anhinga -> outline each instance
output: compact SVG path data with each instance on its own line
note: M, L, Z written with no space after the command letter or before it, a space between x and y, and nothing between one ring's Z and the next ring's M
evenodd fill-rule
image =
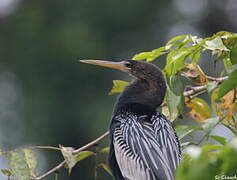
M103 66L118 69L128 73L132 76L136 78L133 82L128 85L124 91L119 97L114 109L110 126L110 143L109 164L112 172L116 180L174 180L174 172L180 160L181 153L178 139L170 121L168 121L164 115L156 110L161 104L165 96L166 88L166 84L161 70L153 64L141 61L127 60L119 62L114 62L95 60L81 60L81 62Z

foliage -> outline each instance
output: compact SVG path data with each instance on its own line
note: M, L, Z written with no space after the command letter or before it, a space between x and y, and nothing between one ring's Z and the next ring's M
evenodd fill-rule
M198 179L204 179L205 180L214 179L222 175L229 176L234 176L237 169L237 161L235 157L237 156L237 141L236 137L229 142L225 137L214 135L210 132L218 125L223 125L228 128L236 135L237 129L237 104L236 100L237 72L237 34L223 31L221 31L210 37L205 38L189 35L183 35L175 37L168 41L165 45L154 50L137 54L133 58L133 60L145 60L149 62L158 61L159 56L166 56L166 64L163 70L167 84L167 92L165 100L161 107L163 112L170 121L177 121L180 116L189 116L197 122L197 126L185 125L177 125L175 128L179 137L182 142L196 131L202 132L203 136L198 142L192 141L181 143L184 153L182 162L177 171L177 179ZM37 177L36 167L38 162L33 150L39 148L30 148L19 149L7 152L1 150L0 154L7 154L9 169L2 169L2 173L9 177L12 176L17 179L24 180ZM111 174L107 164L98 160L98 156L109 153L108 147L102 148L97 148L94 150L75 150L71 147L66 147L60 146L59 148L51 147L47 148L60 150L65 160L62 164L64 167L68 168L70 173L73 167L79 162L90 157L94 157L96 162L95 173L97 179L97 169L101 168ZM220 77L210 77L202 70L199 64L205 51L211 52L213 60L217 63L223 63L224 67L223 72L218 73ZM122 92L129 82L124 81L115 80L114 85L109 94L119 93ZM210 97L211 106L202 98L197 96L205 92ZM53 173L63 166L55 167ZM207 143L207 139L213 139L212 143ZM186 114L183 112L186 108L190 112ZM92 146L90 144L84 148L88 148ZM188 81L188 85L183 82ZM42 178L38 175L38 180Z
M211 135L211 131L219 124L225 125L228 128L236 135L237 129L237 103L236 98L237 76L237 34L228 32L221 31L210 37L204 38L199 38L195 36L185 35L175 37L168 41L165 46L159 48L148 52L143 52L138 54L133 57L134 60L145 60L149 62L154 61L160 56L166 55L166 64L164 70L167 82L167 92L165 100L162 107L162 112L167 116L169 120L173 121L177 120L180 115L184 116L188 116L195 120L199 125L198 126L182 125L175 126L175 128L180 140L183 140L186 136L190 136L195 131L201 131L205 135L197 142L190 141L182 144L184 154L184 158L177 171L177 179L183 180L190 179L202 179L207 180L224 177L235 177L237 168L237 161L235 159L237 151L237 140L236 138L229 142L224 137L220 136ZM219 73L220 76L225 75L225 77L219 77L215 78L207 76L198 64L202 58L202 54L206 51L210 51L215 62L224 64L223 72ZM197 96L206 91L211 100L211 106L203 99ZM212 139L216 142L213 144L204 143L201 147L200 143L208 139ZM183 81L180 76L187 78L189 82L185 89L183 86ZM184 114L184 108L190 109L189 113ZM221 144L216 146L216 143Z

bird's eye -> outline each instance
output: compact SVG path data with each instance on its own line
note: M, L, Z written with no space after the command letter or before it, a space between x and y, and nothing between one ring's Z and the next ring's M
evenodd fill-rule
M132 67L132 63L127 61L125 61L124 64L127 68L131 68Z

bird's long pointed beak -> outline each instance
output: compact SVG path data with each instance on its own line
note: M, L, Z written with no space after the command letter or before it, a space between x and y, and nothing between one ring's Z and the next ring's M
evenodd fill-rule
M125 65L123 61L119 62L104 61L100 60L80 60L80 62L85 63L92 64L96 65L110 68L119 69L119 70L127 72L128 70L128 69Z

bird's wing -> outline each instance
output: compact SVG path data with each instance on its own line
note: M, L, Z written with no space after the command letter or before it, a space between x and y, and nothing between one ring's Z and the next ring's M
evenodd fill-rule
M144 121L145 116L118 116L114 118L122 123L114 129L113 138L113 142L116 159L122 173L125 179L134 180L174 180L174 171L179 161L180 157L179 145L177 138L173 129L171 125L164 116L157 114L152 117L150 121Z

